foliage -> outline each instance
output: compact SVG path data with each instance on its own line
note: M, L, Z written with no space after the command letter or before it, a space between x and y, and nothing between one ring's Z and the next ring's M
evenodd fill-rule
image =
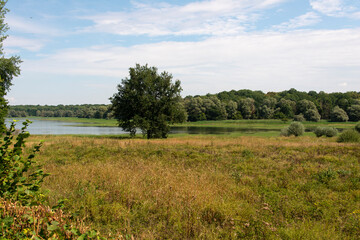
M276 106L278 106L274 114L278 116L277 118L279 119L286 118L293 118L295 112L296 106L296 102L288 99L282 98L278 102Z
M233 120L237 119L241 119L242 117L238 111L237 112L238 106L238 104L234 101L231 100L225 104L225 109L227 114L227 118L229 119L233 119Z
M335 106L331 113L330 118L331 121L334 122L345 122L349 120L349 118L346 112L338 106Z
M358 121L360 112L360 107L358 99L360 99L360 92L332 93L321 92L317 93L313 91L307 92L301 92L291 88L290 90L281 92L270 92L265 94L260 91L243 90L235 91L223 92L216 94L209 94L202 96L188 96L184 98L183 104L188 116L187 120L193 122L213 119L241 119L245 118L256 119L292 119L301 114L310 121L317 121L320 119L331 119L331 114L335 107L338 106L346 111L351 121ZM9 117L25 117L30 116L53 117L99 118L108 119L113 117L110 109L110 105L87 105L77 105L39 106L24 105L16 106L10 106L9 113ZM301 112L304 108L297 109L302 100L306 100L305 112ZM246 103L251 104L245 104L245 108L239 105ZM252 99L249 103L247 98ZM245 112L245 117L241 116ZM313 109L308 111L307 108ZM220 100L221 104L217 101Z
M205 110L206 110L203 104L203 99L199 97L186 97L184 101L185 102L185 106L188 116L188 120L193 122L194 121L199 121L206 120Z
M207 120L225 120L227 117L227 113L225 107L225 106L218 98L214 96L211 96L208 98L203 99L203 106L205 110L206 121Z
M328 137L332 137L337 136L338 132L336 128L330 127L326 127L324 131L325 131L325 136Z
M297 137L298 136L300 136L304 134L305 128L300 122L294 122L290 124L290 126L284 129L282 129L281 134L281 136L289 136L293 135Z
M355 122L360 121L360 104L354 104L349 107L347 111L349 118L350 121L354 121Z
M301 113L299 114L294 116L294 121L303 122L305 121L304 115Z
M180 95L181 89L179 80L172 84L172 76L166 72L158 74L156 67L140 66L138 63L135 68L130 68L130 78L123 79L121 84L118 85L118 92L114 94L111 99L114 116L118 121L120 126L126 131L129 131L132 136L136 134L136 128L140 128L143 133L148 138L166 138L170 128L168 123L180 122L185 121L185 112L180 103L181 100Z
M281 136L287 137L291 135L289 135L288 127L281 129L280 133L280 137Z
M22 62L18 56L13 56L9 58L4 58L3 41L8 37L5 34L8 29L8 27L5 21L5 16L8 10L5 6L7 2L6 0L0 0L0 129L1 133L5 128L5 124L4 121L8 111L7 102L5 99L5 95L9 90L12 83L13 77L20 75L20 71L19 64Z
M315 135L318 137L324 136L329 137L333 137L337 135L338 133L337 129L332 127L317 127L314 131Z
M356 127L355 125L355 130L359 132L360 134L360 121L359 123L357 123Z
M99 236L98 232L90 229L84 222L78 219L74 219L73 216L65 214L61 209L51 209L50 207L43 205L26 206L22 205L18 202L0 199L0 224L1 228L0 235L1 239L106 239Z
M316 136L316 137L320 137L324 135L324 127L319 127L315 128L314 132Z
M100 104L84 104L80 105L59 105L55 106L25 105L10 106L8 117L27 117L31 116L40 117L69 117L86 118L107 119L111 118L111 112L110 105Z
M15 123L12 123L9 130L5 133L4 137L0 141L0 197L7 199L12 199L21 203L22 204L28 204L32 205L39 202L39 191L40 185L45 177L47 176L39 166L34 167L35 161L34 162L35 153L39 151L41 144L34 147L31 154L24 158L23 148L25 147L25 139L29 137L29 133L25 131L30 121L25 121L20 133L16 137L15 143L13 144L15 128Z
M300 136L304 134L304 129L305 131L304 125L299 122L295 122L291 123L288 129L289 135Z
M271 108L265 105L261 106L259 109L259 113L262 118L267 119L271 119L273 117L274 113L274 109Z
M29 133L25 130L31 121L26 120L21 130L14 140L15 125L14 121L10 127L3 135L2 139L0 139L0 225L1 229L0 234L0 239L76 239L102 239L97 231L92 230L81 221L63 213L64 212L60 209L61 205L57 205L54 210L49 207L44 205L45 201L45 196L40 192L40 187L47 175L34 159L36 153L40 151L41 144L36 145L30 150L25 151L25 139L29 137Z
M255 111L255 100L251 98L247 98L245 99L241 99L238 103L238 108L241 114L244 119L249 119L254 117Z
M319 121L321 117L314 103L308 100L304 99L297 103L297 111L299 114L302 113L307 121L315 121L315 122Z
M340 134L337 140L337 142L360 142L360 133L358 132L354 129L349 129L351 130L346 130Z

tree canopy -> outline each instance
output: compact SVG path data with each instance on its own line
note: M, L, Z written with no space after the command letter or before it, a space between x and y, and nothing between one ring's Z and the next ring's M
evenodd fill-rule
M130 78L125 78L118 86L118 92L114 94L111 99L113 113L119 124L125 131L129 131L131 135L134 135L139 128L147 138L166 138L170 130L170 123L185 121L187 117L180 96L181 88L179 79L172 83L172 75L166 72L158 73L156 67L141 66L138 64L133 68L129 69Z
M13 56L9 58L5 58L4 54L3 45L3 41L7 38L6 31L8 30L8 26L5 22L5 16L8 10L5 6L7 1L3 0L0 0L0 131L3 131L5 128L4 118L6 117L8 110L8 103L5 98L6 93L8 92L12 83L13 77L20 75L20 71L19 64L22 62L18 56Z

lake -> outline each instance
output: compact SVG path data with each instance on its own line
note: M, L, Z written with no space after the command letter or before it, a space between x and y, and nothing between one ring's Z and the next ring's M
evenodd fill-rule
M128 134L128 132L123 131L120 127L100 127L86 126L82 123L55 121L33 119L29 119L33 122L29 126L27 130L32 134L37 135L66 135L70 134L77 135L113 135ZM262 132L269 131L269 129L245 129L229 127L172 127L170 133L175 134L181 134L185 133L192 134L228 134L236 132L240 132L250 134L258 132ZM15 119L18 120L17 124L17 128L22 128L22 123L26 119ZM7 126L9 126L13 119L6 119Z
M81 123L66 122L56 121L51 121L32 119L28 119L32 121L27 130L32 134L37 135L65 135L69 134L82 135L116 135L128 133L117 127L107 127L75 126L77 125L81 125ZM18 120L16 128L22 128L22 123L26 119L15 119ZM6 125L9 126L13 119L6 119Z

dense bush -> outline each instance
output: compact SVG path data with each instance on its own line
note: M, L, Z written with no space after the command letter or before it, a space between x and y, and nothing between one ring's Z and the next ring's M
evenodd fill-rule
M318 137L320 137L324 135L324 128L322 127L317 127L314 131L315 135Z
M303 135L305 130L304 125L299 122L292 122L288 128L286 128L282 129L280 135L283 136L289 136L293 135L297 137Z
M353 129L352 129L344 131L340 134L337 140L339 142L360 142L360 133Z
M306 120L303 114L301 113L299 114L294 116L294 121L302 122Z
M349 118L346 112L338 106L335 106L331 113L330 118L331 121L334 122L345 122L349 120Z
M359 132L360 134L360 123L359 123L355 126L355 130Z
M324 136L329 137L333 137L337 135L338 133L337 129L332 127L317 127L314 131L315 135L318 137Z
M347 110L349 118L350 121L354 121L355 122L360 121L360 104L356 104L351 106L347 109Z
M331 127L326 127L324 130L325 136L328 137L332 137L337 136L338 132L339 131L335 128Z

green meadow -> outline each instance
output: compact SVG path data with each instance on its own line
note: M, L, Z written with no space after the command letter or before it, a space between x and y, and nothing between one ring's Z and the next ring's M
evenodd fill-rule
M119 239L359 239L360 225L360 145L356 143L337 143L335 138L317 138L313 135L298 137L268 137L213 135L173 135L167 139L150 140L100 136L95 137L77 136L31 136L29 145L44 140L44 144L37 158L46 172L51 173L45 180L41 189L51 205L55 205L60 199L66 199L64 211L74 214L92 228L100 231L104 237ZM223 121L218 123L212 122L201 122L195 124L220 125L242 125L243 121ZM281 128L282 121L272 121L273 126ZM269 121L257 121L254 125L260 127ZM346 123L340 126L351 126Z

